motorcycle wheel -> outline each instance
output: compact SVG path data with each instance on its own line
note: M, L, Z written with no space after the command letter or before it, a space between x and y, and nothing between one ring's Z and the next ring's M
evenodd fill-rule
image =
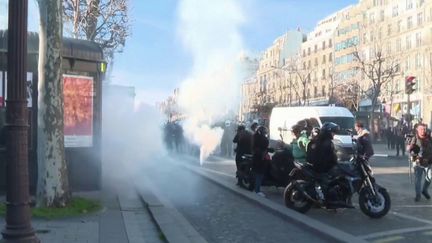
M383 188L378 188L376 197L374 197L369 189L365 187L360 191L359 196L359 205L362 212L366 215L372 218L380 218L384 216L389 212L391 205L390 197L387 191Z
M312 206L312 202L311 201L307 199L303 192L297 189L295 184L305 183L296 181L291 183L285 188L284 193L284 198L285 204L287 207L292 209L301 213L305 213L309 211Z
M255 187L254 178L240 178L239 180L240 186L250 191L253 191L254 187Z

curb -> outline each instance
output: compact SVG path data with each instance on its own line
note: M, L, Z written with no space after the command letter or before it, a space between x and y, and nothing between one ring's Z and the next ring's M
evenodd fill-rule
M283 206L244 190L226 182L218 180L215 176L199 169L193 166L175 162L177 164L199 175L220 186L230 190L248 200L259 205L260 206L281 217L304 227L321 236L333 242L347 242L351 243L358 242L368 242L360 238L318 221L296 211L290 210Z
M152 188L155 188L149 180L141 178L141 179L145 180L145 185L151 185L149 186L139 186L135 184L135 188L138 195L149 212L152 218L161 232L162 232L167 242L174 243L188 243L192 242L203 243L208 243L184 217L181 213L176 210L169 202L155 192Z

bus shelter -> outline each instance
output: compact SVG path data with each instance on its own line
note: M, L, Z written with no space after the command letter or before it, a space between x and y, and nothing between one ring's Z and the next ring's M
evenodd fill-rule
M69 180L72 191L97 190L101 188L101 170L102 158L101 154L102 126L102 82L106 65L102 50L99 45L93 42L68 38L63 38L63 44L62 55L63 59L62 66L64 89L65 153L69 174ZM28 33L27 90L29 119L29 175L31 193L35 192L37 180L37 119L38 105L38 33ZM0 31L0 131L4 131L5 113L7 94L7 31ZM5 190L6 184L5 138L4 132L0 132L0 190Z

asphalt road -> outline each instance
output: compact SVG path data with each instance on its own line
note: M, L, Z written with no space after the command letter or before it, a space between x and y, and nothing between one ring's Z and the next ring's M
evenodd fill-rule
M392 208L388 215L380 219L371 219L366 216L358 209L350 209L334 211L328 211L321 209L313 209L306 214L315 219L365 240L372 242L432 242L432 203L422 198L422 202L414 203L414 185L410 183L408 172L408 166L406 158L382 157L374 157L371 162L377 182L388 189L392 200ZM206 171L217 175L220 180L231 181L234 186L235 182L235 165L233 160L215 158L205 162L201 167L196 160L192 159L187 160L186 162L201 168ZM283 204L282 194L283 188L276 189L272 187L262 189L266 194L268 199L278 203ZM226 206L232 203L227 201ZM356 202L356 197L352 202Z
M145 175L151 182L158 192L174 206L208 242L282 242L326 242L325 240L307 230L300 227L272 213L234 193L192 172L170 162L167 160L160 160L151 165L147 165L144 171Z

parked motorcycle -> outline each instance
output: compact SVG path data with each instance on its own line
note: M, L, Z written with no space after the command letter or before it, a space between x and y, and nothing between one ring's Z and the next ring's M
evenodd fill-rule
M328 173L319 175L313 170L312 165L307 163L303 165L295 163L296 168L290 173L290 177L294 178L285 189L284 194L284 199L286 206L299 212L305 213L314 205L327 209L348 208L354 208L351 202L352 194L359 193L359 205L362 212L372 218L380 218L386 215L390 209L391 205L390 196L385 188L377 184L373 176L372 170L368 163L368 160L358 154L357 145L355 139L353 139L353 145L357 153L348 163L340 163Z
M292 153L287 147L282 147L276 150L269 148L268 153L275 153L267 161L267 170L262 183L262 186L266 186L285 187L289 184L289 175L291 171L294 167L294 159ZM239 169L236 175L239 180L240 186L241 186L251 191L254 189L255 183L255 175L252 169L253 165L253 155L242 155L242 161L239 165Z

